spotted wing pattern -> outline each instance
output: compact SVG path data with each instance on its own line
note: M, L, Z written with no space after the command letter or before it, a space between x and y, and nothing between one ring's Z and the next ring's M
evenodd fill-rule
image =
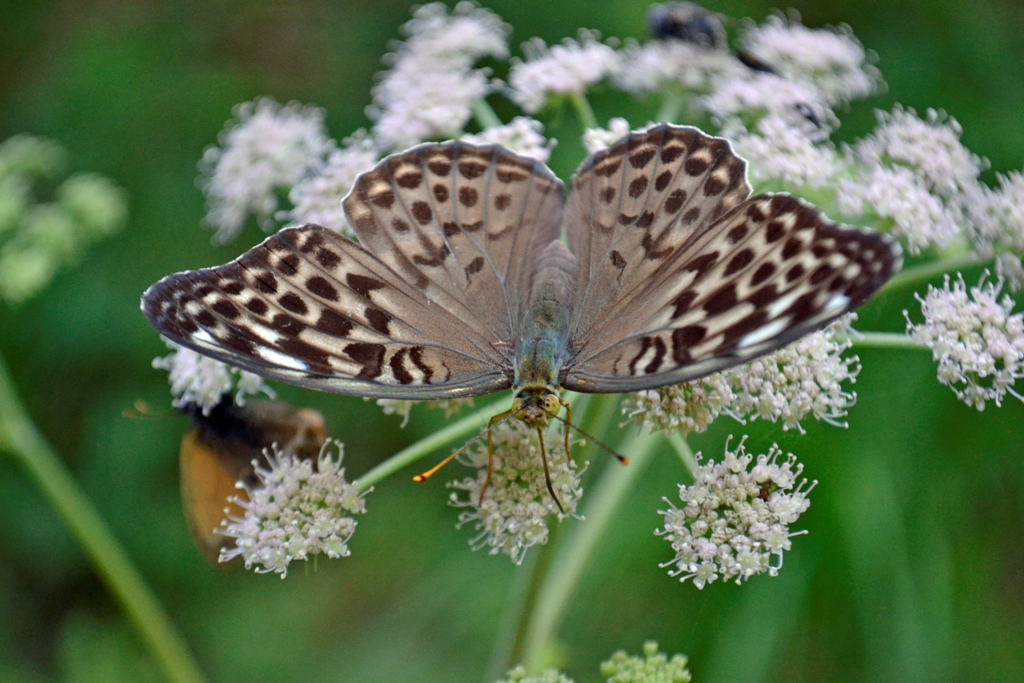
M562 386L580 392L622 392L656 387L713 373L772 351L858 307L900 267L899 249L885 237L832 224L814 209L785 194L750 197L745 164L723 139L710 137L693 128L662 125L628 137L583 164L573 181L567 212L568 241L581 260L581 280L569 343L572 356L563 369Z
M546 167L495 147L450 143L422 146L388 158L361 178L343 205L362 245L316 225L285 229L227 265L168 276L143 294L143 311L160 333L179 344L266 377L338 393L376 397L426 399L488 394L511 386L516 330L539 251L556 235L561 221L562 185Z

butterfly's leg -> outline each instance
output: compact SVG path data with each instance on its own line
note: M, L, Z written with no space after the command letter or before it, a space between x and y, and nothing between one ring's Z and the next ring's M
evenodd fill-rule
M486 480L481 488L478 500L478 507L481 505L485 494L490 484L492 476L493 460L493 451L492 428L496 423L505 419L514 413L517 408L513 408L496 415L491 418L488 424L487 431L488 461Z
M560 399L561 406L565 409L567 414L564 426L564 444L567 460L571 461L569 446L570 431L572 426L572 411L570 403L564 399Z
M539 440L546 485L550 494L561 512L565 515L565 511L558 498L554 490L550 477L550 473L546 453L543 431L543 427L538 427L537 430Z

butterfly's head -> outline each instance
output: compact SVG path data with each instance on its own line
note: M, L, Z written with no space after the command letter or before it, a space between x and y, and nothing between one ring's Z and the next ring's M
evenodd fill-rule
M556 416L561 409L562 403L558 395L546 387L527 387L518 392L512 406L513 414L530 427L543 428L547 425L551 417Z

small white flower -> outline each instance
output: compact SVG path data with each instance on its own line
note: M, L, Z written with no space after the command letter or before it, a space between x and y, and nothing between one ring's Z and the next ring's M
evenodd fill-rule
M804 467L790 454L780 463L781 450L774 444L766 454L755 457L745 453L745 437L734 452L726 447L723 461L703 461L698 453L694 484L679 486L680 507L668 501L670 508L662 512L666 523L657 533L671 543L677 556L661 566L672 567L669 573L683 581L689 579L700 589L719 578L739 584L755 575L763 573L775 576L782 565L783 553L790 548L790 537L806 532L790 532L789 527L810 506L807 496L817 483L799 479ZM772 556L778 559L778 564L772 564Z
M716 418L723 413L729 414L729 409L735 400L735 395L726 373L716 373L701 379L688 381L656 389L639 391L628 395L622 402L622 412L634 420L638 427L656 431L678 431L683 434L704 432Z
M323 110L293 103L283 107L270 99L263 98L238 105L234 110L234 119L229 121L219 138L220 146L207 148L200 163L202 189L207 197L208 209L206 220L217 231L214 239L219 242L228 242L240 232L248 215L255 215L262 229L269 230L274 227L273 221L278 209L278 191L289 190L323 161L333 148L333 143L326 134Z
M547 439L547 464L553 489L559 500L553 499L547 488L537 432L516 420L509 420L494 427L492 431L494 454L491 470L488 474L488 455L486 443L474 447L469 454L470 464L478 469L477 476L449 483L452 488L465 493L465 499L456 492L451 493L450 502L452 506L465 509L459 516L459 526L470 523L480 533L470 542L475 551L486 547L491 555L502 553L509 555L516 564L520 564L529 548L546 543L549 536L548 517L553 516L559 521L567 517L576 517L576 505L581 494L580 477L585 467L580 468L566 455L562 439L558 437Z
M199 406L205 416L222 401L223 396L234 391L234 404L244 405L244 396L262 393L272 398L275 394L260 376L230 366L169 341L164 341L173 352L165 357L153 359L153 368L168 370L174 405L179 408L191 404Z
M593 154L606 149L619 140L630 133L630 126L628 120L616 116L609 121L607 129L589 128L585 130L582 138L583 144L589 154Z
M495 683L574 683L573 679L570 678L556 669L548 669L537 675L529 675L524 667L520 665L509 670L505 675L505 677L494 682Z
M470 2L460 2L450 11L441 1L425 5L414 10L412 19L402 26L402 31L407 37L406 43L397 47L400 58L429 62L456 71L469 68L480 58L489 56L502 60L508 57L508 38L511 28L495 14Z
M786 79L811 83L822 92L830 103L839 103L869 96L879 90L882 84L880 73L870 62L871 58L848 27L811 29L801 25L799 15L791 13L788 20L778 16L770 16L764 24L749 28L742 37L743 47L750 55L767 64Z
M930 109L925 119L920 118L913 110L897 106L891 114L877 111L878 125L871 135L857 143L854 148L855 156L867 165L881 165L910 168L922 181L928 190L943 198L954 198L973 185L985 164L959 141L963 130L955 119Z
M471 107L473 101L485 97L492 88L484 72L477 70L447 71L430 69L426 64L404 59L373 88L374 106L368 111L375 121L373 131L376 138L388 149L402 149L430 139L459 137L472 114Z
M910 253L917 253L922 249L934 246L940 247L950 245L961 233L961 213L930 191L919 175L909 168L875 165L862 174L852 178L844 178L839 181L836 197L840 211L847 217L854 220L878 218L891 220L891 234L905 241Z
M328 441L321 450L316 463L282 452L276 446L265 454L269 468L254 460L255 473L259 483L254 486L239 485L246 490L247 499L239 497L231 500L246 510L243 516L228 518L221 533L236 540L234 544L221 550L220 562L226 562L241 556L246 568L261 573L278 572L284 579L290 562L322 554L333 559L350 555L348 544L357 524L353 515L365 513L366 508L364 498L355 484L346 481L342 467L343 449L339 443L337 458L331 455Z
M722 79L716 84L713 92L704 99L704 106L712 115L724 120L727 127L731 118L749 119L769 115L783 116L793 120L813 118L815 124L827 130L834 126L835 118L828 104L817 89L808 83L790 80L774 74L757 72L742 72L737 75Z
M999 175L999 188L990 188L979 181L966 192L966 209L971 221L971 227L975 244L982 256L986 258L996 257L996 275L1005 278L1014 291L1024 286L1024 270L1021 266L1020 253L1024 251L1024 172L1014 171L1007 175ZM1009 253L1003 250L1011 250L1018 253Z
M346 220L342 206L342 199L349 194L358 175L371 169L381 157L381 151L369 137L361 132L345 141L345 146L332 152L325 163L293 187L288 196L293 206L283 217L295 223L315 223L350 236L351 229Z
M1003 281L989 283L983 277L979 284L968 289L961 275L950 287L950 278L946 276L943 289L929 287L925 297L918 296L925 322L918 324L912 323L906 310L907 335L932 349L933 358L938 364L938 380L952 388L958 399L980 411L992 400L998 407L1007 393L1020 400L1024 398L1013 389L1016 380L1024 376L1024 313L1012 313L1014 302L1008 295L1000 297Z
M805 119L770 114L757 121L754 131L732 135L737 153L748 161L751 177L757 181L779 181L785 184L801 187L823 187L833 182L840 165L835 148L829 140L817 141L819 131L813 124Z
M502 59L508 55L507 40L508 28L495 14L463 1L450 13L442 3L433 3L417 10L403 29L408 36L407 42L397 44L394 52L384 58L390 69L380 75L380 80L373 89L373 104L367 112L374 121L374 135L385 148L401 149L429 139L459 137L469 119L473 101L485 97L493 88L485 71L470 68L479 58L490 55Z
M549 47L539 38L523 45L526 61L517 60L513 62L509 75L511 98L528 113L534 114L544 106L550 95L582 95L589 86L615 73L619 64L619 57L612 47L599 41L597 33L581 30L577 40L566 39L563 43Z
M856 400L856 394L843 388L843 383L852 383L861 369L857 356L843 357L843 353L850 347L851 324L856 316L850 313L824 329L805 336L775 352L740 366L702 378L628 395L622 405L623 413L634 420L639 427L656 431L703 432L722 413L741 421L759 419L782 422L785 430L795 428L803 431L800 421L810 416L837 426L846 426L842 419Z
M542 134L543 124L535 119L523 116L514 118L510 123L501 126L485 129L481 133L463 136L462 140L478 144L488 144L499 145L519 154L544 162L548 161L556 140L547 140Z
M610 659L601 664L600 672L608 683L689 683L692 679L687 666L687 658L677 653L670 658L658 650L658 642L648 641L643 644L643 656L630 656L624 651L616 651Z
M715 80L730 77L739 77L745 68L726 52L721 50L714 50L687 42L675 40L651 41L642 45L629 41L620 52L620 64L613 78L614 85L623 91L641 94L656 93L669 89L681 87L699 93L708 92Z
M782 422L784 430L795 428L803 432L800 421L809 416L836 426L847 426L842 420L857 399L855 393L843 389L843 382L853 383L861 368L857 356L843 357L843 353L850 348L851 324L856 314L848 314L822 330L805 336L773 353L729 371L735 399L729 410L736 416Z
M474 403L473 398L453 398L447 399L420 401L401 399L376 399L376 404L381 408L384 415L400 415L403 419L400 426L404 428L407 424L413 407L419 405L442 410L446 419L451 417L465 407L471 407Z

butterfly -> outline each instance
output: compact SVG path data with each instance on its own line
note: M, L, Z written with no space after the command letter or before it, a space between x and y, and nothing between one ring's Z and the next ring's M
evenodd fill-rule
M280 402L253 399L240 406L226 396L216 407L206 413L193 403L181 408L191 418L193 426L182 439L179 458L182 506L194 540L205 557L214 565L218 562L221 549L230 542L230 538L218 532L226 516L242 517L244 510L232 498L237 497L246 498L244 490L237 487L235 482L242 482L250 486L257 484L253 461L262 461L264 450L276 443L282 450L303 458L316 458L325 442L326 436L323 416L315 410L295 408Z
M543 428L568 404L558 392L615 393L649 389L702 377L767 354L853 310L875 293L901 265L900 248L886 236L837 225L802 201L784 193L752 196L745 163L725 140L691 127L661 124L627 136L583 162L572 179L567 200L564 184L542 163L499 147L458 141L424 144L388 157L358 178L342 205L358 242L314 224L285 229L226 265L170 275L144 292L142 310L161 335L196 351L272 379L342 394L392 399L436 399L477 396L512 388L513 406L490 422L514 415L543 436Z

